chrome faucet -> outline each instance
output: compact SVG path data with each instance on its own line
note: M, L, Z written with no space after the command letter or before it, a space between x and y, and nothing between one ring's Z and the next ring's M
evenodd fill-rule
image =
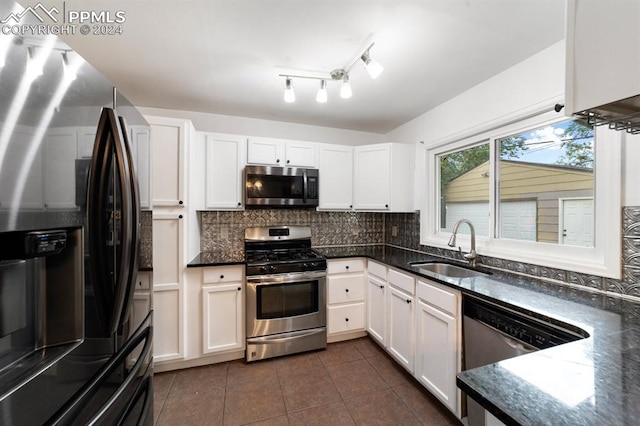
M447 245L454 248L456 244L456 234L460 225L465 222L470 228L471 244L470 252L465 254L462 253L461 247L458 247L460 253L464 255L462 256L469 261L471 267L476 267L477 253L475 249L475 231L472 222L466 219L459 219L455 224L453 228L451 236Z

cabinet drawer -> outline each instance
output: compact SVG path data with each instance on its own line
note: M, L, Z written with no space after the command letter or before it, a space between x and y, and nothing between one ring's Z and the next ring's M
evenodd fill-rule
M356 274L334 276L328 276L327 280L328 296L328 304L364 301L365 286L364 285L364 273Z
M222 267L208 268L203 269L203 283L216 283L233 282L242 281L243 277L243 267L230 266L226 267Z
M365 320L365 307L364 303L357 303L348 305L332 306L328 307L328 334L338 333L351 331L364 330Z
M387 277L388 283L412 295L416 294L415 293L415 281L413 277L409 275L401 273L393 269L389 269Z
M364 271L364 259L349 259L347 260L329 260L327 263L327 270L328 274L346 273L353 272L359 272Z
M385 282L387 279L387 270L386 266L383 265L372 261L368 261L367 268L368 273L376 276L383 279Z
M434 284L423 281L418 281L418 290L417 288L418 297L427 303L437 307L442 310L456 316L458 311L458 303L457 292L452 292Z
M150 273L142 272L138 272L136 281L135 290L146 290L150 289L150 281L151 283Z

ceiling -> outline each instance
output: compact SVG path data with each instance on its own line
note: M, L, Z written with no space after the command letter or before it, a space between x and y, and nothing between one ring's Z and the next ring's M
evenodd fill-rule
M124 11L126 16L121 35L72 35L61 38L104 74L136 105L257 118L357 130L383 134L562 39L564 35L564 2L557 0L423 0L417 1L307 0L95 0L42 0L44 6L56 6L61 10ZM325 105L314 102L319 81L293 79L297 102L290 104L283 102L284 79L278 75L308 72L326 72L346 66L366 48L369 41L375 41L370 56L384 66L384 73L374 81L358 61L349 74L354 96L346 100L339 98L339 82L329 82L329 100ZM34 4L21 0L23 7Z

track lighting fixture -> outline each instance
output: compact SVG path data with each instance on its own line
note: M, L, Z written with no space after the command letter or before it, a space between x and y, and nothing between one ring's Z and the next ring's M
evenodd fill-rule
M362 53L356 57L345 67L336 69L328 73L318 72L320 73L307 73L303 72L294 74L281 74L278 76L286 78L284 97L285 102L291 103L295 101L291 80L294 78L321 80L320 87L316 96L316 101L320 103L326 103L328 98L327 89L327 81L338 81L341 83L340 92L341 99L349 99L352 95L352 91L349 77L349 73L358 61L362 61L367 71L373 80L383 72L383 67L377 62L371 59L370 54L370 50L374 43L371 43Z
M286 81L284 96L284 101L288 103L292 103L295 102L295 94L291 83L291 79L287 76Z
M69 80L70 81L74 81L77 77L77 69L70 67L68 55L68 51L62 51L61 53L63 65L63 71L65 78Z

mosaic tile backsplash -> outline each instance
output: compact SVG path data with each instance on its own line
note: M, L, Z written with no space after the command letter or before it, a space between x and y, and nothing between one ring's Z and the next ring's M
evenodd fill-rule
M311 227L313 246L320 246L375 244L389 244L447 258L459 260L460 256L457 251L429 246L420 245L420 213L373 213L351 212L322 212L300 209L258 209L236 212L201 212L201 251L226 251L234 258L242 258L243 250L244 228L254 226L295 225L307 225ZM618 280L486 256L479 256L479 264L486 266L516 272L533 277L560 281L602 292L610 292L640 298L640 207L625 207L622 212L623 230L623 278Z

